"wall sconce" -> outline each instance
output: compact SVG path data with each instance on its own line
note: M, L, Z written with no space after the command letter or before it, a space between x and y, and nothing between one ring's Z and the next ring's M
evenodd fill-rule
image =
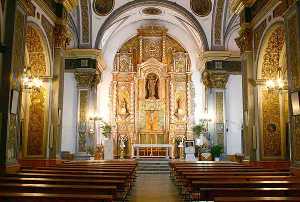
M282 80L284 79L278 78L279 79L275 80L270 79L265 82L265 85L268 90L285 90L287 85L286 86L287 81Z
M43 81L38 77L33 76L31 72L31 69L29 67L25 67L23 75L22 82L23 89L27 90L38 89L43 85Z

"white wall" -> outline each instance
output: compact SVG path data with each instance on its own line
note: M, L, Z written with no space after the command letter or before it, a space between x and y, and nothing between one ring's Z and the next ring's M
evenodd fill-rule
M225 103L226 125L225 127L229 130L226 132L227 142L227 154L231 154L240 153L242 152L241 144L242 146L241 139L241 130L243 122L243 110L242 83L242 76L240 75L230 75L228 82L226 86L225 97Z
M76 143L76 133L77 111L77 92L76 81L73 73L65 73L64 76L64 91L63 104L62 125L62 134L61 151L69 151L72 153L76 152L75 151Z

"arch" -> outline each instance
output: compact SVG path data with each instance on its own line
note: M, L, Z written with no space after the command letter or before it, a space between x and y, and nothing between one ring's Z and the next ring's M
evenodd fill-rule
M179 5L174 2L167 1L153 0L144 0L142 1L134 1L127 3L119 8L112 12L112 14L108 17L100 28L97 35L95 43L95 48L97 48L101 41L103 37L105 32L110 26L112 22L124 13L130 10L131 9L136 8L142 6L155 6L157 5L171 9L185 16L193 28L197 31L200 36L201 40L203 44L203 49L205 50L209 50L209 47L207 39L204 31L201 25L197 19L187 10L183 7Z
M280 92L277 90L269 90L259 85L257 92L258 101L257 106L257 119L259 128L260 156L262 160L286 159L286 132L287 131L286 124L288 121L288 97L286 91ZM285 50L285 36L284 25L280 22L276 22L269 27L265 32L263 36L259 47L256 74L256 79L265 81L270 79L274 80L278 79L278 70L287 73L284 69L286 66L286 57L284 60ZM286 75L280 75L282 76L286 77Z
M50 84L43 83L43 85L38 89L33 89L26 93L22 97L22 107L23 105L22 115L24 122L23 135L23 158L35 158L37 157L42 158L46 156L46 147L48 138L49 128L48 122L49 118ZM26 28L25 47L25 59L32 75L39 77L47 76L51 73L49 53L49 48L47 45L47 41L42 31L38 26L33 23L29 23Z
M27 20L27 27L32 27L37 31L39 35L44 48L44 52L46 55L47 67L49 67L47 70L47 76L53 75L52 74L53 66L52 62L53 54L53 50L51 49L50 40L52 39L49 39L47 34L45 30L41 24L34 18L30 16L29 16Z
M0 42L4 41L3 40L3 33L4 29L3 28L4 24L3 19L3 6L5 5L2 5L2 1L0 1Z

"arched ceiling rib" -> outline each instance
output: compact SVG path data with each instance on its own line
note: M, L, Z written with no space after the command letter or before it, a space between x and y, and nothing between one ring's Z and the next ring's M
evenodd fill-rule
M136 1L130 2L122 6L114 11L106 20L102 25L99 30L95 43L95 49L105 45L103 39L109 38L108 36L118 29L119 25L124 26L135 22L133 21L152 19L168 21L170 23L175 24L179 26L189 32L194 36L195 40L200 40L201 46L203 50L209 50L209 45L205 33L198 20L187 10L183 7L173 2L168 1L152 0L146 1ZM152 6L160 9L164 12L160 15L145 15L141 13L141 10L146 7L150 7Z

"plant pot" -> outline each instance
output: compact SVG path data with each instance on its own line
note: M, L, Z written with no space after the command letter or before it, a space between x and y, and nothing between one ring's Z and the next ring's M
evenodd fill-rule
M220 157L214 157L215 162L216 161L220 161Z

